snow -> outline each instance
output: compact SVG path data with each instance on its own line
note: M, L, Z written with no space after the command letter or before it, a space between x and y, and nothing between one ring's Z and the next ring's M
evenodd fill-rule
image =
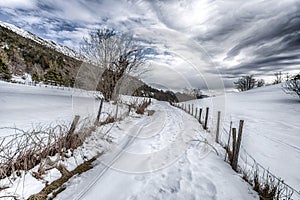
M1 191L0 196L8 196L13 195L18 197L18 198L22 197L27 198L34 192L42 190L44 186L40 181L34 178L31 174L32 173L26 173L22 172L22 179L21 177L17 177L13 182L11 185L12 185L10 188L6 189L4 195ZM3 180L5 181L1 181L1 183L5 182L9 183L11 181L7 180Z
M36 194L42 190L47 184L50 184L61 177L61 173L57 169L52 166L42 163L27 172L21 171L22 176L18 177L15 174L7 178L0 180L0 187L8 186L9 188L0 191L0 198L3 196L15 196L19 199L28 199L31 195ZM107 150L111 144L102 138L103 136L102 131L98 129L86 140L82 147L80 147L73 152L73 156L69 158L66 158L63 160L60 159L59 154L49 158L54 164L57 160L56 166L61 165L65 166L67 170L71 171L75 169L79 165L83 163L86 159L90 159L98 154L103 152ZM43 168L46 169L45 172L38 180L32 175L38 172L41 165L47 166ZM45 162L48 160L46 158Z
M113 125L108 124L95 130L82 146L74 151L73 156L58 162L69 170L73 170L78 165L100 153L105 153L94 162L94 168L80 175L75 176L65 185L69 186L54 199L217 199L258 199L257 195L248 184L243 181L240 175L234 172L231 168L213 149L207 142L214 146L220 155L224 154L224 150L214 142L214 138L212 134L203 130L200 124L191 116L165 102L153 101L151 106L147 109L156 110L152 116L132 114ZM0 82L0 89L1 113L0 118L1 126L14 126L22 128L32 126L41 123L54 123L58 120L64 120L70 122L75 114L95 117L99 104L94 93L77 90L60 89L40 86L29 86ZM0 192L0 196L14 194L21 199L25 199L41 190L47 181L51 182L60 177L61 173L54 168L45 172L41 180L33 178L32 174L38 170L39 165L25 175L25 178L18 178L12 182L8 179L0 181L0 184L11 187ZM106 103L104 107L108 113L115 113L115 105ZM122 100L128 102L133 101L131 97L123 97ZM119 106L121 114L126 111L126 107ZM104 139L106 137L112 138L112 143ZM1 129L1 135L9 134ZM53 162L58 157L54 156L50 158Z
M85 91L77 89L45 85L30 86L26 85L9 83L0 81L0 137L15 134L15 130L11 129L16 127L27 130L36 128L37 127L41 127L58 124L70 124L75 115L80 115L81 119L88 117L96 117L99 107L100 101L95 98L100 95L97 92ZM107 114L100 116L103 121L107 115L111 115L116 112L116 105L106 103L103 107L103 112ZM123 106L119 106L118 111L118 115L123 116L125 111L127 111Z
M12 79L10 79L14 82L21 83L27 85L31 85L32 83L32 78L30 74L26 73L22 76L20 76L12 75Z
M63 122L67 124L71 122L75 114L83 114L83 117L89 114L84 111L89 110L93 114L91 111L93 108L96 113L98 103L93 96L83 92L65 89L66 90L57 89L52 86L30 86L18 84L13 84L0 81L0 132L0 136L10 135L14 133L14 130L2 129L1 128L6 127L14 128L15 127L19 128L30 129L35 127ZM78 106L80 102L82 106ZM87 103L85 105L81 102Z
M285 183L291 186L298 191L300 191L300 178L299 174L300 160L300 119L299 115L300 111L300 101L298 97L294 97L284 93L280 84L250 90L245 92L228 94L224 97L218 97L199 100L187 102L187 104L195 104L195 106L204 108L207 106L211 107L213 103L214 99L221 98L225 100L225 118L223 115L223 124L228 131L231 119L234 127L238 128L238 124L239 120L245 120L244 130L242 142L242 154L244 150L252 156L259 163L278 177L283 179ZM227 141L223 130L221 136ZM210 120L209 126L214 126Z
M155 102L150 108L156 110L153 116L145 116L141 118L129 119L119 123L117 128L110 130L115 139L116 146L97 160L93 169L73 179L65 190L56 197L56 199L258 199L257 195L248 184L243 181L236 173L231 170L230 166L214 153L210 147L204 143L199 144L191 141L193 139L201 139L205 138L209 141L212 141L211 135L204 132L199 124L196 120L179 110L172 107L165 102Z

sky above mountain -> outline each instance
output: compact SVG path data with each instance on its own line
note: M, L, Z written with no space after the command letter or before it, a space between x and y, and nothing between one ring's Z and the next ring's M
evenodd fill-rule
M272 80L274 72L294 73L300 70L300 0L253 0L249 1L239 0L121 0L71 0L67 1L55 0L0 0L0 21L11 23L42 37L78 49L83 37L88 35L88 31L101 27L108 27L124 32L132 33L148 50L149 63L153 71L146 76L147 81L165 88L202 87L206 84L209 89L221 89L223 82L226 87L231 87L234 80L239 77L246 74L253 74L257 77Z

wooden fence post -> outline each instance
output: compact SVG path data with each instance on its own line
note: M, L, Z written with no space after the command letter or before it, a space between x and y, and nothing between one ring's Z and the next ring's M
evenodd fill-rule
M232 156L230 162L233 169L233 164L234 160L233 162L235 156L234 153L235 155L236 143L236 128L232 128Z
M98 123L100 119L100 117L102 110L104 99L105 98L102 98L100 104L97 116L95 124L96 123Z
M80 117L79 115L75 115L74 119L72 123L69 131L68 134L73 134L79 121Z
M192 110L191 114L193 117L194 113L194 104L192 104Z
M118 114L118 101L116 104L116 111L115 116L115 120L117 120Z
M219 136L220 122L221 113L222 112L218 111L217 122L216 137L216 141L215 139L216 143L219 143Z
M189 115L191 110L190 109L191 107L189 103L188 105L188 111Z
M72 148L71 147L73 143L74 135L74 134L76 127L79 121L80 117L79 115L75 115L74 119L68 132L65 139L66 143L65 145L66 149Z
M202 112L202 108L200 108L199 113L199 123L202 124L201 119Z
M232 167L235 171L237 171L238 161L239 156L240 144L241 146L242 132L243 128L244 120L240 120L239 126L238 135L235 151L234 156Z
M231 135L232 129L232 120L230 123L229 133L227 134L229 134L227 144L227 155L226 153L225 156L224 162L225 160L226 162L227 156L228 153L229 155L230 148L229 147Z
M209 113L209 107L206 107L206 113L205 120L204 129L207 130L208 117Z
M197 120L198 109L197 107L195 110L195 117Z

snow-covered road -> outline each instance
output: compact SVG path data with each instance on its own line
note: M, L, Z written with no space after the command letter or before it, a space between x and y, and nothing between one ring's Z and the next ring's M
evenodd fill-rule
M98 159L93 169L79 176L72 179L65 191L58 195L55 199L223 199L258 199L256 193L252 191L251 187L246 183L220 158L216 154L206 143L191 142L192 139L198 139L202 140L205 138L209 141L213 141L211 135L204 132L196 120L178 109L172 107L165 102L155 102L151 109L157 110L153 116L144 116L140 118L132 119L127 119L112 129L112 135L117 138L115 147Z

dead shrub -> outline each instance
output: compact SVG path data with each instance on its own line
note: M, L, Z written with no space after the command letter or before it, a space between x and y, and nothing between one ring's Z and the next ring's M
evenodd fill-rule
M78 174L80 174L84 172L89 170L89 169L93 168L93 167L92 163L102 154L100 154L98 155L87 161L86 161L78 166L72 171L68 171L63 165L59 165L58 168L61 173L62 173L62 177L57 180L54 181L41 190L38 194L32 195L27 199L32 200L36 200L47 199L47 198L52 192L52 197L51 199L55 198L56 195L60 192L64 190L64 189L63 185L71 178L75 175Z
M17 134L1 138L0 141L0 179L10 177L14 172L18 176L22 170L27 171L40 164L41 165L36 173L32 175L39 179L45 172L45 168L49 168L49 162L45 163L48 157L58 154L62 157L66 156L68 150L72 151L82 145L85 139L91 134L95 127L89 126L89 122L83 120L78 131L75 131L76 126L69 128L69 126L62 124L51 127L38 127L34 130L26 131L14 128Z
M136 113L139 114L143 115L146 109L151 103L151 99L147 100L144 99L142 102L137 105L136 109Z
M108 116L105 120L99 123L100 126L108 124L113 123L116 121L114 117Z

